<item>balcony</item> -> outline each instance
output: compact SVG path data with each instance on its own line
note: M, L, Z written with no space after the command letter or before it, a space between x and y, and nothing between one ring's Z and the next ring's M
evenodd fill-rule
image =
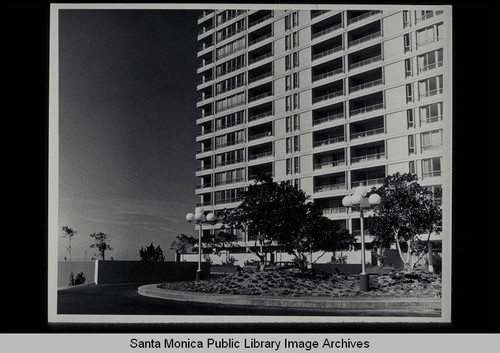
M442 94L443 92L443 88L440 88L431 90L421 93L420 93L419 97L422 98L430 97L435 95Z
M431 18L439 15L443 13L445 11L439 10L437 11L427 11L427 13L422 16L416 18L416 23L418 23L427 20Z
M311 20L322 15L331 11L332 10L311 10L311 12L310 16Z
M363 60L360 61L349 65L349 70L350 70L361 67L367 65L383 60L383 59L382 55L376 55L376 56Z
M313 40L318 38L329 33L331 33L341 28L342 28L342 24L340 23L336 25L315 33L311 34L311 39Z
M378 79L369 82L354 86L350 87L350 93L353 93L362 90L377 86L378 86L384 83L382 79Z
M326 78L330 77L335 76L344 72L344 70L343 68L340 68L333 70L325 72L326 73L319 74L312 77L312 82L314 82Z
M440 177L442 173L441 169L436 171L423 172L422 174L422 178L424 179L436 177Z
M268 20L272 18L273 18L273 14L271 10L270 12L266 12L267 14L263 16L259 17L257 17L258 15L258 13L255 14L255 16L249 16L249 20L248 27L250 28Z
M204 50L209 48L209 47L213 46L213 42L211 41L212 42L202 43L202 45L198 48L198 52L200 52Z
M435 68L442 67L443 65L443 61L439 61L434 63L425 65L426 66L420 67L418 69L418 73L424 72L435 69Z
M244 139L239 139L237 140L229 141L224 143L220 143L216 145L216 149L224 148L226 147L233 146L239 144L244 143L247 141Z
M382 32L380 31L374 33L355 40L348 42L348 47L350 48L354 46L358 45L371 40L382 36Z
M334 137L320 140L313 143L313 147L315 148L327 145L329 145L345 141L345 140L344 136L340 136L338 137Z
M253 154L248 156L248 161L250 161L263 158L271 157L273 156L273 152L272 151L269 151L260 153L256 154Z
M371 11L350 11L348 12L348 17L347 24L350 25L354 24L360 21L368 18L375 15L382 13L382 11L378 10L373 10ZM357 15L358 13L362 13L361 15ZM352 17L350 16L349 15L352 15Z
M331 191L345 190L347 187L345 183L342 183L340 184L322 185L314 187L314 191L315 193Z
M435 145L426 145L421 146L421 151L423 152L439 150L442 150L442 144L439 144Z
M208 200L210 201L205 201L197 203L196 205L197 207L206 206L212 206L212 201Z
M273 76L273 72L271 71L266 73L265 73L255 77L249 78L248 82L249 84L252 83L256 82L265 78Z
M273 93L271 92L267 92L251 97L248 98L248 102L250 103L267 97L273 96Z
M196 187L197 191L199 189L208 188L212 187L212 184L210 183L205 183L201 185L197 185Z
M322 211L323 215L324 215L343 214L348 212L348 208L346 207L332 207L328 208L322 208Z
M198 36L200 36L213 30L215 28L211 25L207 26L202 27L202 29L198 32Z
M269 33L264 35L249 41L248 44L248 46L251 46L267 39L272 37L274 35L271 33Z
M201 136L212 133L213 132L212 129L206 128L205 129L197 134L197 136Z
M351 140L355 140L355 139L367 137L376 135L383 134L385 131L384 127L380 127L382 128L378 128L364 131L351 134Z
M246 181L245 180L244 178L234 178L236 179L232 179L217 181L215 182L215 186L225 185L237 183L242 182Z
M197 150L197 154L202 153L208 152L213 150L213 147L212 146L208 146Z
M273 113L272 111L268 111L255 115L249 116L248 121L249 122L265 118L273 115Z
M205 94L200 97L198 97L197 102L201 102L207 99L213 98L213 95L210 93L206 93L208 94Z
M321 118L315 119L313 121L313 126L319 125L327 122L336 120L340 119L344 119L345 117L344 113L340 113L327 115Z
M216 163L216 167L223 167L223 166L235 164L240 163L245 161L244 158L239 158L235 159L229 160L218 162L220 163Z
M252 141L259 139L260 139L273 136L273 135L272 131L266 131L268 132L264 132L249 136L248 139L249 142Z
M351 164L354 164L359 163L372 161L376 160L385 159L385 152L379 152L381 153L376 153L368 155L359 156L353 157L351 159Z
M326 161L328 162L315 163L313 166L313 170L318 170L332 167L345 166L346 164L346 160L344 159L338 159L340 160Z
M241 202L244 200L240 197L236 197L238 198L233 198L225 199L215 200L215 205L230 203Z
M312 99L312 103L315 104L323 101L332 99L338 97L342 96L344 95L344 91L343 89L338 91L326 94L322 96L316 97Z
M249 60L248 64L250 65L265 59L273 56L273 53L271 52L269 52Z
M417 48L421 47L437 42L442 41L444 38L444 36L437 36L423 40L418 41L417 44Z
M428 124L440 121L444 118L443 117L442 115L434 115L436 116L432 116L425 118L423 118L420 120L421 124Z
M312 25L311 28L311 40L314 40L328 34L333 32L343 27L341 14L339 13L334 15Z
M352 181L351 184L351 188L354 188L363 185L363 186L367 186L382 185L384 182L385 178L374 178L372 179L368 179L356 181Z
M206 164L208 165L205 165L197 167L196 171L202 171L212 169L212 165L210 164Z

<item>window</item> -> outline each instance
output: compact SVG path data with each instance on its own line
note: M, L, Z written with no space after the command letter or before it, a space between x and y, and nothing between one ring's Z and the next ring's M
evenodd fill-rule
M417 56L417 61L418 73L430 70L443 65L443 51L444 50L441 49L433 51Z
M294 152L296 152L300 151L300 136L297 135L293 137L293 144L294 146L293 145Z
M297 72L296 71L293 75L293 88L298 88L299 86L299 73Z
M406 103L412 102L413 101L412 84L410 83L408 84L406 84Z
M419 81L418 83L420 98L433 96L439 94L443 93L443 77L444 76L440 75L439 76L431 77L425 80Z
M431 43L435 42L441 39L442 37L443 27L443 23L438 23L440 24L433 25L422 29L416 32L417 44L418 47L424 46Z
M408 151L409 155L414 154L415 154L415 140L414 135L408 135Z
M438 102L436 103L435 103L420 107L419 110L420 116L420 120L421 124L426 124L436 122L442 120L443 114L443 104L442 102Z
M286 77L285 75L285 90L287 91L291 89L291 75L287 75Z
M435 130L433 131L432 131L421 133L421 150L422 152L432 150L440 149L442 146L442 130Z
M291 55L286 55L285 58L285 70L290 70L292 68L291 65Z
M293 108L294 110L299 108L300 106L299 97L299 93L295 93L294 95L293 93Z
M405 58L405 77L411 76L412 75L412 71L411 58L407 58L406 60Z
M291 110L291 106L292 96L286 96L285 99L285 109L286 111L290 111Z
M299 25L299 15L298 11L296 11L292 13L292 26L295 27Z
M291 124L291 116L287 116L285 119L286 128L286 132L290 132L292 131Z
M294 178L293 184L295 187L300 188L300 179L296 178L295 180Z
M288 175L292 173L292 169L291 164L292 164L292 160L291 158L287 158L286 161L286 174Z
M287 154L292 152L292 141L291 137L287 137L286 140L286 152Z
M413 111L412 109L408 109L407 112L407 122L408 128L415 127L415 124L413 115Z
M289 34L284 37L285 41L285 50L287 50L291 49L291 35Z
M300 157L294 157L294 173L300 173Z
M405 34L404 35L404 51L405 53L409 51L411 51L411 38L409 33Z
M415 161L409 161L409 173L412 174L416 174L415 163Z
M285 31L290 29L291 27L291 17L292 16L288 15L284 17L285 21Z
M403 28L405 28L410 25L410 19L409 12L408 10L404 10L403 13Z
M422 160L422 178L436 177L441 175L441 157L434 157L436 158L431 158Z
M292 36L293 42L292 44L294 49L296 47L299 45L299 33L297 32L293 32Z
M293 55L293 66L294 68L299 66L299 54L298 52L294 52Z
M294 131L299 130L300 124L300 114L295 114L293 117L293 127Z

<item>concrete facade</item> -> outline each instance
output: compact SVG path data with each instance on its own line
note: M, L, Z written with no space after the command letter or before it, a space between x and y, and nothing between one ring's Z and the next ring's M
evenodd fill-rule
M199 99L197 106L201 112L196 121L200 131L197 137L199 166L196 173L200 181L196 191L205 210L215 212L222 209L237 207L240 201L239 193L261 170L270 173L276 181L287 181L298 186L322 207L324 215L341 223L357 236L360 230L359 213L350 211L342 206L341 199L359 185L380 186L385 176L395 173L415 172L421 185L431 188L442 188L448 176L446 150L451 143L451 10L430 6L428 8L367 10L354 9L330 10L225 10L205 11L199 18ZM241 245L253 245L252 239L241 233ZM216 225L203 231L212 232L221 226ZM433 240L441 240L440 236L433 236Z

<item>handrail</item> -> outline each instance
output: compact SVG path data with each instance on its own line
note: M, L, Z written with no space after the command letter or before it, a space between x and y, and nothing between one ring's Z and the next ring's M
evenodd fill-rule
M249 122L263 118L274 115L273 114L272 111L268 111L257 115L251 116L248 117L248 122Z
M421 150L424 151L438 150L442 149L443 144L440 144L436 145L425 145L421 146Z
M199 171L205 170L212 169L212 165L207 165L198 167L197 168L196 170Z
M249 78L249 84L255 82L264 78L269 77L273 75L273 72L271 71L266 73L265 73L261 75L251 78Z
M266 92L259 95L253 97L249 97L248 100L249 103L264 98L274 95L273 94L272 92Z
M199 189L212 187L212 184L210 183L204 183L206 184L198 185L197 184L196 189Z
M319 119L313 120L313 126L321 124L326 122L329 121L340 119L344 118L345 116L343 112L342 113L336 114L328 115L324 117Z
M312 61L316 60L320 58L334 53L339 51L343 50L343 49L342 45L335 47L319 53L312 56Z
M421 119L421 123L432 123L443 119L443 115L434 115L436 116L432 116L425 118L427 119Z
M382 56L383 55L378 55L371 58L367 59L366 59L356 63L350 64L349 67L350 70L356 68L367 65L371 63L379 61L383 59Z
M328 28L319 32L313 33L311 35L311 39L313 40L319 37L332 32L340 28L342 28L342 23L340 23L336 25Z
M348 25L349 25L364 19L372 16L378 13L379 13L383 12L379 10L373 10L369 12L351 19L347 21Z
M215 186L231 184L241 182L246 180L243 178L235 178L237 179L232 179L221 181L217 181L215 182Z
M238 159L234 159L221 162L217 163L216 162L216 167L221 167L227 165L235 164L237 163L244 162L244 158L240 158Z
M351 183L351 187L353 188L361 185L368 186L372 185L383 184L385 178L374 178L376 179L371 179L356 181L352 181Z
M376 160L385 158L385 152L380 152L382 153L378 153L362 156L356 157L352 157L351 160L351 164L365 162L373 160Z
M271 151L267 152L266 152L254 155L249 155L248 158L249 161L252 160L268 157L273 155L273 152Z
M445 37L443 36L437 36L424 40L420 40L422 41L417 42L417 48L423 46L439 41L443 39Z
M243 201L243 199L241 198L232 198L228 199L224 199L216 200L215 201L216 206L217 204L230 203Z
M214 147L210 146L208 147L207 147L197 150L197 153L201 153L208 152L213 150L213 148Z
M217 128L216 126L216 131L218 131L234 126L245 123L244 122L244 119L241 119L234 122L223 125Z
M340 165L344 165L346 164L346 160L345 159L341 159L341 160L334 161L330 161L321 163L314 164L313 167L314 170L321 169L324 167L335 167Z
M273 135L272 131L267 131L269 132L266 132L258 134L251 136L248 137L248 141L251 141L262 138L267 137L273 136Z
M245 85L245 82L240 82L240 83L222 88L217 90L217 94L221 94L237 88L241 87Z
M198 32L198 36L199 36L210 31L214 29L213 25L211 25L207 27L203 27L201 28L203 29Z
M443 61L440 61L435 63L426 65L418 69L419 74L421 72L422 72L434 69L434 68L443 66Z
M341 183L343 184L334 184L319 186L315 186L314 188L314 192L323 192L328 191L345 189L347 188L345 183Z
M213 46L213 42L209 42L211 43L203 43L201 47L198 48L198 52L199 52L203 50L207 49L212 46Z
M441 176L441 170L437 170L439 171L423 172L422 174L422 178L436 177Z
M433 11L424 15L420 17L416 18L416 23L426 20L435 16L437 16L443 13L444 12L439 10L437 11Z
M198 133L197 136L200 136L212 133L213 132L212 129L205 129L205 130Z
M321 96L313 98L312 102L313 104L318 103L322 101L331 99L344 95L344 91L342 88L342 90L334 92Z
M252 45L269 38L273 36L273 34L271 33L269 33L265 35L257 38L251 41L249 41L248 45L249 47L252 46Z
M273 18L273 14L271 13L255 21L249 23L248 26L249 28L254 26L267 20L271 18Z
M313 143L313 147L318 147L320 146L332 144L340 142L345 141L345 140L344 136L340 136L338 137L330 138L328 139L317 141Z
M221 143L216 145L216 149L222 148L235 145L246 142L245 139L241 139L237 140L231 141L225 143Z
M320 10L316 12L311 14L310 18L311 20L317 17L322 15L323 14L330 12L332 10Z
M313 82L329 77L345 72L342 66L341 68L326 72L327 73L320 74L312 77L312 82Z
M333 207L331 208L323 208L322 211L323 214L332 214L343 213L347 213L348 211L347 207Z
M372 81L362 84L355 86L350 87L349 92L352 93L361 90L365 89L382 84L383 82L383 80L382 79L378 79L373 81Z
M380 128L368 130L361 132L355 133L350 136L351 140L359 138L364 137L370 136L383 133L385 132L385 128L383 127L381 128Z
M383 32L379 31L374 33L349 42L348 43L348 47L351 47L362 43L370 40L381 36Z
M248 64L250 65L259 61L263 60L272 56L273 56L272 50L271 52L267 53L255 58L249 60Z
M442 87L437 89L432 90L422 93L420 93L419 98L428 97L443 93L443 89Z
M363 107L364 108L355 109L350 112L350 116L352 116L360 114L365 113L384 108L384 103L379 103L374 105Z

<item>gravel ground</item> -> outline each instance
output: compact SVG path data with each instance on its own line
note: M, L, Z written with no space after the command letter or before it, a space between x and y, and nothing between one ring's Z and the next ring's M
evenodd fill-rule
M357 296L380 297L441 297L441 276L431 273L416 271L411 272L404 270L393 271L383 275L370 275L370 289L367 293L358 291L359 285L358 276L333 275L322 272L312 272L302 273L295 268L259 272L254 270L247 270L217 278L212 278L202 281L171 282L160 285L159 288L184 291L242 295L282 296L301 297L353 297Z

